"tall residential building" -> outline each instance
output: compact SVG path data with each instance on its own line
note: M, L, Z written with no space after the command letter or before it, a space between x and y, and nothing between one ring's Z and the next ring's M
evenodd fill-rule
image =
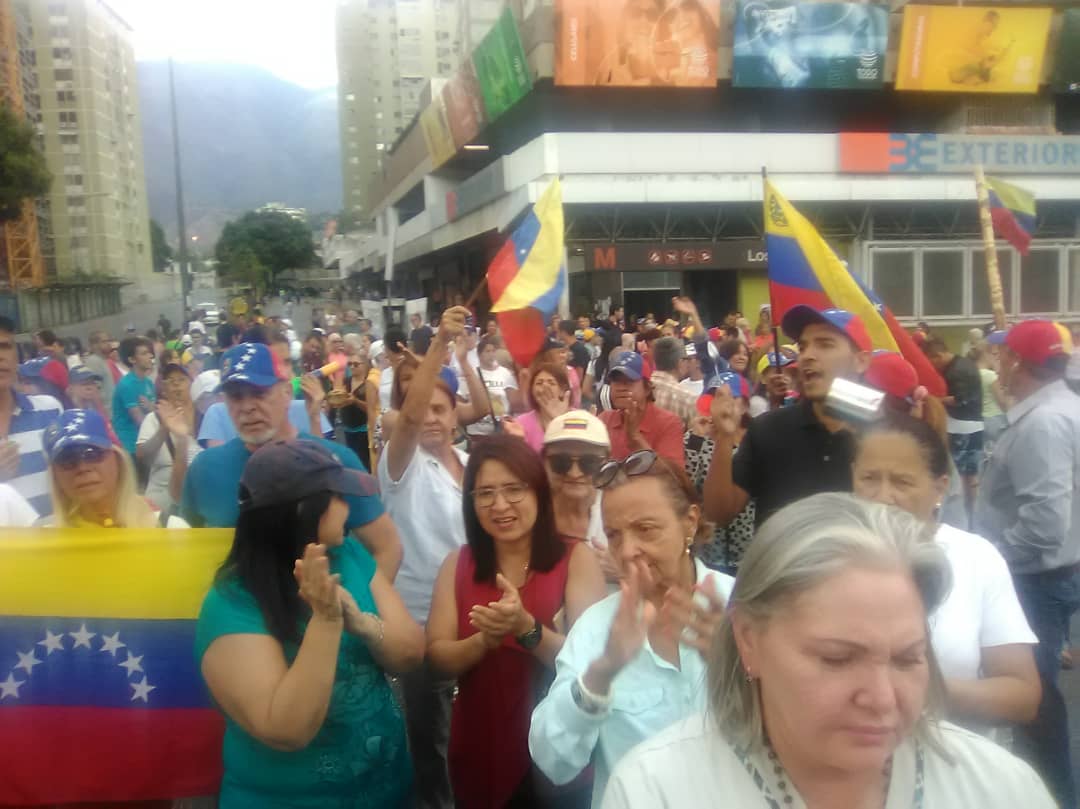
M429 79L450 77L457 68L463 53L460 6L468 0L339 0L336 19L339 84L339 112L345 209L361 222L370 216L370 187L380 174L382 158L421 108L421 94Z
M123 276L133 280L153 270L134 56L130 28L103 0L21 0L29 11L44 149L54 180L47 202L52 233L52 251L56 272L61 280L77 272Z

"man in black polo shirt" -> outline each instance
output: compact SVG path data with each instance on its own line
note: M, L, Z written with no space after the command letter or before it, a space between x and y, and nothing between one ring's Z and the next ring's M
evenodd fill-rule
M837 309L820 311L806 305L791 308L783 318L782 329L799 343L798 375L803 393L800 404L765 413L752 421L731 463L719 448L733 445L737 424L733 400L723 388L714 398L712 406L713 431L717 447L704 487L705 514L719 525L727 525L754 498L758 525L783 506L815 493L852 490L853 438L846 423L825 414L824 403L835 378L859 378L869 363L872 344L862 320L846 311Z

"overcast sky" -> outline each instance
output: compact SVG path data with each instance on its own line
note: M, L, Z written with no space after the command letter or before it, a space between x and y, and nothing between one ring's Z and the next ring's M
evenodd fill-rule
M337 84L334 29L334 0L106 0L111 7L132 26L137 60L162 60L171 56L179 61L226 62L262 66L284 79L309 88L329 87Z

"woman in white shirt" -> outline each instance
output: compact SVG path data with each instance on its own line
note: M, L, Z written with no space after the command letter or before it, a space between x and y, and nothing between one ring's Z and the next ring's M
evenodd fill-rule
M697 533L705 529L697 493L684 471L647 450L631 454L622 462L608 461L596 472L595 484L603 490L603 520L613 557L623 573L620 590L586 610L569 631L556 661L556 679L544 700L534 710L529 737L530 752L537 767L556 784L568 784L590 764L595 763L594 802L597 806L612 768L629 749L677 721L704 708L706 698L704 661L701 655L723 615L722 604L732 585L731 577L711 572L690 554Z
M993 742L937 718L943 688L927 629L927 617L945 599L952 571L941 547L925 541L926 525L905 512L838 493L819 494L782 508L762 526L743 559L729 606L729 619L720 624L709 665L710 715L687 718L624 756L610 780L602 809L649 809L680 806L723 809L851 807L859 809L932 809L939 807L994 809L1051 809L1055 804L1033 769Z
M1032 721L1038 707L1041 690L1032 651L1037 639L1029 628L1003 557L986 539L945 524L938 524L935 515L949 486L949 455L937 432L925 422L903 414L891 414L885 419L866 428L860 438L853 466L854 492L862 498L900 507L932 527L936 543L943 548L954 572L953 588L939 609L930 616L931 640L945 679L948 713L950 718L982 733L992 724Z

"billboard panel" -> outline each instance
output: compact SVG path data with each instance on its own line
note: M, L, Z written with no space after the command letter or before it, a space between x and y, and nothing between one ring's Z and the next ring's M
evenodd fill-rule
M794 0L738 0L736 8L733 74L733 85L747 87L822 88L877 88L882 87L888 35L888 11L885 6L850 2L807 3Z
M1058 92L1067 93L1080 93L1080 8L1066 9L1063 14L1063 24L1057 51L1053 83L1053 89Z
M555 84L569 86L643 86L712 87L717 80L719 0L556 0L556 45Z
M1010 93L1033 93L1038 90L1052 14L1051 8L991 8L967 6L936 6L910 5L905 7L896 83L897 90L921 90L955 92Z
M479 83L472 59L465 59L458 71L447 83L442 92L449 127L456 147L460 148L473 141L487 123L487 118Z
M446 110L441 94L434 98L431 104L421 112L420 123L429 155L434 169L449 161L457 152L447 119Z
M512 11L507 8L473 53L472 57L488 120L493 122L526 95L532 89L532 79L528 66L526 56Z

